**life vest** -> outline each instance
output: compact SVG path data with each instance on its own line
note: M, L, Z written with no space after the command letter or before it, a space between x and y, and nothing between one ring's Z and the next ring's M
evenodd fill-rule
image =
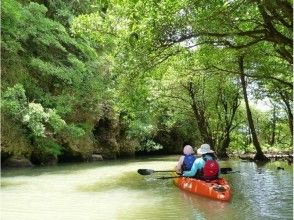
M183 163L182 168L183 171L187 171L191 170L193 164L196 158L194 155L184 155L184 159Z
M213 160L205 160L205 164L203 168L203 179L207 180L211 180L216 179L218 178L219 168L219 166L216 160L212 159Z

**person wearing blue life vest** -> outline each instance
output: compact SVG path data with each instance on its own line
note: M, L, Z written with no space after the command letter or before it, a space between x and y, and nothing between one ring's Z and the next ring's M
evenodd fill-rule
M183 155L180 157L176 167L176 171L179 175L180 174L184 171L190 170L196 158L194 154L195 154L192 147L193 146L187 145L186 144L183 150Z
M182 176L187 177L194 177L198 179L210 180L217 179L220 173L220 168L218 162L216 161L216 157L213 150L210 149L210 145L208 144L202 144L200 148L197 150L197 154L202 155L202 157L196 159L193 164L190 170L188 171L184 171L182 175Z

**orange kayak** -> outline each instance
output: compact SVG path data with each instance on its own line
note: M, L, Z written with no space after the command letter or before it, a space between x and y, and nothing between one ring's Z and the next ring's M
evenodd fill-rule
M207 197L213 199L224 201L229 201L231 198L231 188L226 180L222 178L208 182L201 180L193 178L185 177L174 178L174 182L177 187L181 189L198 195Z

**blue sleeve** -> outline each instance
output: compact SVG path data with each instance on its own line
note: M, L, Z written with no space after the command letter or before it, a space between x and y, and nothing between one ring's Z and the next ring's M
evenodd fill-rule
M195 160L192 167L190 171L184 171L182 175L183 176L188 177L192 177L196 175L197 171L201 169L203 166L203 162L204 162L202 158L199 158Z

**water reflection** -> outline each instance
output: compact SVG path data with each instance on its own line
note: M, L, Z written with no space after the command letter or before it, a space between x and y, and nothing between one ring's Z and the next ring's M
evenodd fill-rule
M181 191L179 194L179 198L183 200L183 205L188 206L191 211L191 218L198 219L218 219L220 215L221 214L225 212L225 210L229 204L230 203L219 201L213 200L195 195L192 194L187 192Z
M233 202L242 212L246 217L245 219L293 219L293 168L285 163L282 164L285 168L285 170L277 170L276 167L282 163L281 162L275 163L270 163L262 165L258 165L252 162L250 163L242 163L242 162L237 165L241 172L238 175L230 176L229 180L232 185L234 190L233 197Z

